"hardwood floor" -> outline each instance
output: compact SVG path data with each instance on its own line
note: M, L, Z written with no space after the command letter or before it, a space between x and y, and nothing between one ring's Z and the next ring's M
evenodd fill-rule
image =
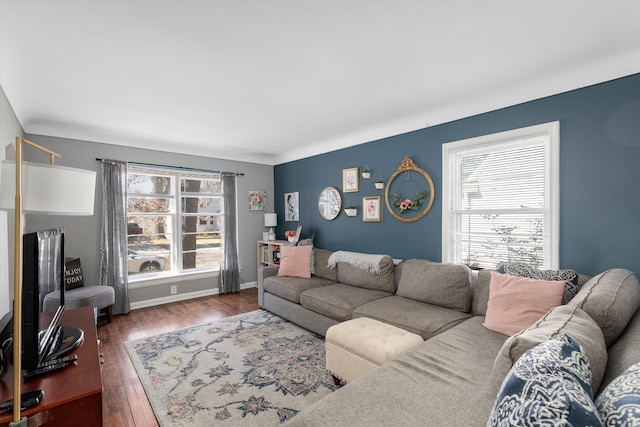
M103 423L105 427L153 427L158 425L146 395L125 349L123 342L155 335L190 326L204 323L258 309L257 296L257 288L243 290L238 293L211 296L135 310L126 315L115 316L111 324L101 324L98 328L98 337L101 342L100 348L104 355L103 378Z

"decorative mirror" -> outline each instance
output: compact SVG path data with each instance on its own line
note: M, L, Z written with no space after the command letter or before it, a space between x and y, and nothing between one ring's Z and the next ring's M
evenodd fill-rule
M320 194L318 200L318 207L321 217L327 220L333 220L338 216L342 207L342 198L338 189L334 187L330 186L323 189Z
M401 222L414 222L419 220L425 216L433 206L435 194L435 190L433 182L431 178L427 172L417 166L410 157L406 156L397 170L388 180L385 192L385 199L387 208L392 215ZM410 188L402 188L405 185Z

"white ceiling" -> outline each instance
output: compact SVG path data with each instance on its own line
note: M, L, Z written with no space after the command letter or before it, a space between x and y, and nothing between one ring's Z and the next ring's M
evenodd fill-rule
M465 1L287 0L0 0L0 83L25 131L31 133L261 163L276 164L421 128L640 72L640 0L469 0Z

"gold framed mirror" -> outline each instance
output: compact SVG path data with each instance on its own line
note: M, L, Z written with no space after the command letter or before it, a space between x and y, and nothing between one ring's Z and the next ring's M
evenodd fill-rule
M388 211L398 220L404 222L414 222L419 220L425 216L433 206L435 195L435 189L433 181L428 173L416 165L409 156L406 155L400 166L388 180L385 191L385 200ZM391 189L395 179L402 176L405 177L405 180L414 182L422 191L414 191L415 198L404 197L400 192L393 193ZM426 182L426 184L417 184L411 178L411 172L417 172ZM414 212L419 212L414 216L409 216Z

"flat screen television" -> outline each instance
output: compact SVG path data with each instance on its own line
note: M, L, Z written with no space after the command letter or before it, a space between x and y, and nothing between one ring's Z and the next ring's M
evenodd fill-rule
M22 310L23 329L22 334L22 368L28 370L32 370L37 368L39 361L39 349L40 315L45 295L51 291L60 291L60 305L64 307L64 228L57 228L25 234L23 236L23 277Z

